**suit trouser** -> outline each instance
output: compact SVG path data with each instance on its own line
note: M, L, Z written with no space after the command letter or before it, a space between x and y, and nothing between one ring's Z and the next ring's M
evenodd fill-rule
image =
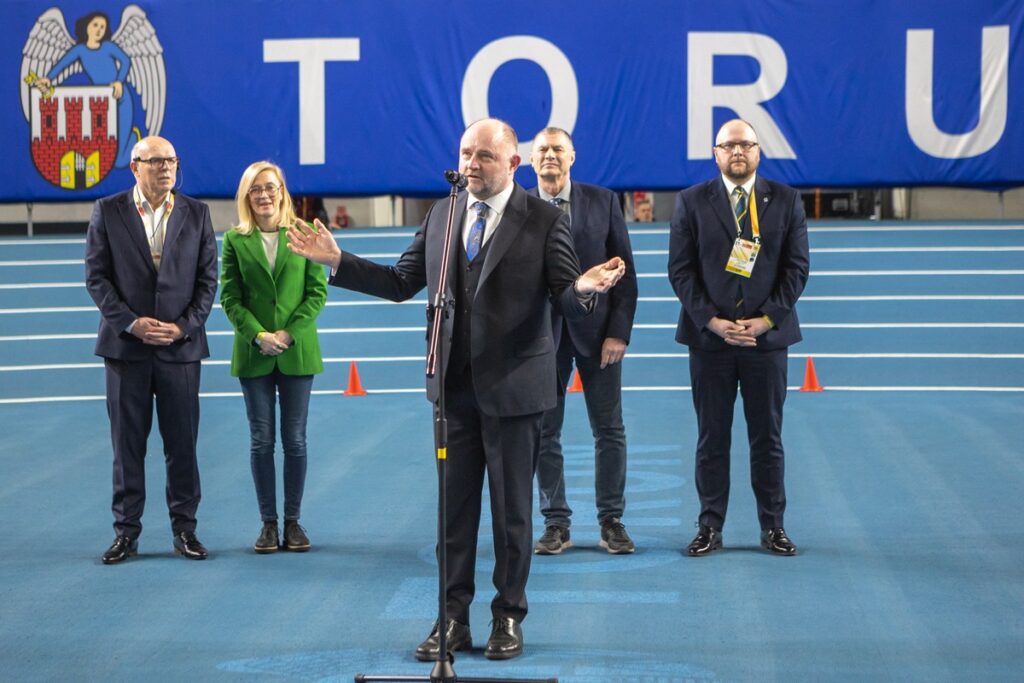
M532 483L539 442L541 413L512 417L496 417L483 414L477 402L470 371L450 376L446 383L446 409L449 439L446 466L447 599L448 617L469 624L469 608L475 593L475 569L484 476L486 471L490 497L495 563L492 579L497 592L491 604L493 618L511 617L520 622L527 613L526 587L532 555Z
M731 348L719 351L703 351L690 347L690 370L693 400L698 422L698 439L695 462L695 481L701 505L699 524L721 529L725 521L730 485L730 455L733 415L738 386L742 397L750 450L750 471L752 488L755 494L759 522L762 529L782 527L786 503L784 483L784 454L781 437L783 406L786 394L788 349L764 351L753 348Z
M588 416L595 443L594 457L595 467L595 492L598 521L621 517L624 511L627 455L625 431L622 416L621 389L621 362L600 368L600 358L585 357L577 351L569 336L568 329L563 329L557 356L557 365L559 390L557 406L544 413L541 431L541 447L537 470L540 507L547 526L570 527L572 511L568 504L565 490L564 461L561 438L565 407L565 388L568 382L574 360L581 376Z
M196 449L199 419L199 400L200 362L171 363L152 358L140 361L105 360L108 415L110 419L113 450L113 501L114 529L116 534L137 538L142 531L141 519L146 499L144 461L152 422L154 396L159 429L163 441L166 469L166 497L173 534L196 530L195 518L201 495Z

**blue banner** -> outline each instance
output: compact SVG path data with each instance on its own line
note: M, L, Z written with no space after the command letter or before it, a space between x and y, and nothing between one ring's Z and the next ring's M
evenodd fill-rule
M96 198L131 185L130 148L139 135L158 134L172 140L182 160L183 189L195 196L232 197L242 170L254 160L269 158L284 167L294 193L323 195L436 194L446 191L441 171L456 165L458 138L468 122L490 115L506 119L520 132L524 161L518 180L533 185L527 155L532 134L548 124L571 130L578 150L574 177L618 189L676 189L704 180L715 173L711 152L716 126L737 115L749 120L759 133L765 175L803 187L952 185L1002 187L1024 184L1024 3L1019 0L917 0L895 3L876 0L703 3L659 0L537 2L350 0L116 2L95 0L54 3L4 0L0 62L0 113L4 141L0 201L63 201Z

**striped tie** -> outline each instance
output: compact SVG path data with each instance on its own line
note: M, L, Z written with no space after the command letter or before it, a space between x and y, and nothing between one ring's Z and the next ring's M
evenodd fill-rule
M481 249L489 206L483 202L476 202L471 205L472 209L476 211L477 217L470 230L466 247L467 257L469 261L473 261Z
M733 194L736 198L734 209L737 222L737 235L740 236L742 232L743 221L747 214L748 208L747 194L742 186L738 186L734 189ZM744 318L744 310L743 305L744 301L741 288L735 303L734 320L738 320Z
M738 229L742 229L743 220L746 216L748 208L747 194L742 186L738 186L734 189L733 194L736 198L734 207L734 211L738 225Z

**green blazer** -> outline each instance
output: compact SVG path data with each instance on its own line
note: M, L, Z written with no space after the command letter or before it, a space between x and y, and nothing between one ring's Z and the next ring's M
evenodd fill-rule
M225 234L222 250L221 295L220 300L225 313L235 330L231 367L232 376L247 378L269 375L277 367L285 375L310 375L322 372L323 366L315 322L327 299L326 280L323 267L288 251L285 228L280 228L275 271L271 274L258 228L246 236L232 229ZM260 331L273 332L284 329L295 339L293 345L277 356L264 356L254 342Z

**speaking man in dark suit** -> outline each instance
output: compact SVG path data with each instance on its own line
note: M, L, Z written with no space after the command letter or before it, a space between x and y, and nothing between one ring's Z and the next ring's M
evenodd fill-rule
M722 176L678 193L670 228L669 278L682 306L675 340L688 346L692 392L698 425L695 483L700 501L699 531L686 550L690 556L703 556L721 547L730 484L729 467L731 430L737 386L742 396L750 450L751 478L757 504L762 547L777 555L794 555L797 549L782 527L786 504L782 434L783 404L786 396L788 347L802 339L795 306L810 273L806 218L798 191L757 175L760 148L751 125L739 119L725 123L717 134L713 152Z
M163 438L167 477L166 491L175 551L188 559L204 560L208 553L196 536L196 513L201 494L196 452L199 412L200 360L209 355L204 325L211 309L217 284L217 248L207 205L173 191L179 160L169 140L153 136L140 140L133 149L130 167L137 181L135 188L97 201L89 224L86 243L86 284L101 314L95 351L105 362L107 405L113 444L113 513L116 538L101 560L107 565L121 562L136 553L145 499L144 459L152 422L154 397L160 433Z
M637 284L629 239L618 198L608 189L571 180L571 169L576 156L572 138L566 130L551 126L535 135L530 161L538 178L538 187L529 191L563 210L569 217L574 246L582 268L588 268L616 256L623 258L627 270L617 286L597 302L593 315L569 322L555 310L552 323L557 348L558 404L544 414L537 476L541 511L545 519L545 531L534 547L535 554L555 555L572 546L570 528L572 511L566 497L561 435L565 405L565 390L574 361L580 373L588 415L595 442L595 484L597 516L601 531L600 545L612 554L634 553L635 546L620 519L624 513L627 451L621 401L621 362L629 342L637 301Z
M556 404L555 357L550 320L552 302L569 318L585 316L593 306L594 296L611 288L623 274L624 262L616 257L580 275L565 214L527 193L512 180L520 161L516 134L506 122L487 118L468 127L460 141L460 172L468 178L467 192L457 198L448 284L456 305L442 332L444 366L427 384L428 400L437 401L440 377L445 377L448 430L447 469L447 625L437 625L415 652L420 660L436 659L439 652L439 628L446 627L448 650L470 649L469 608L475 592L474 573L484 474L486 470L490 493L495 559L493 578L497 593L491 604L493 623L484 656L505 660L523 653L521 622L528 610L525 589L531 561L532 482L537 454L542 413ZM434 203L412 242L394 266L381 266L341 250L321 224L315 233L298 224L288 233L291 250L333 268L330 284L397 301L409 299L426 286L432 302L440 274L448 201Z

